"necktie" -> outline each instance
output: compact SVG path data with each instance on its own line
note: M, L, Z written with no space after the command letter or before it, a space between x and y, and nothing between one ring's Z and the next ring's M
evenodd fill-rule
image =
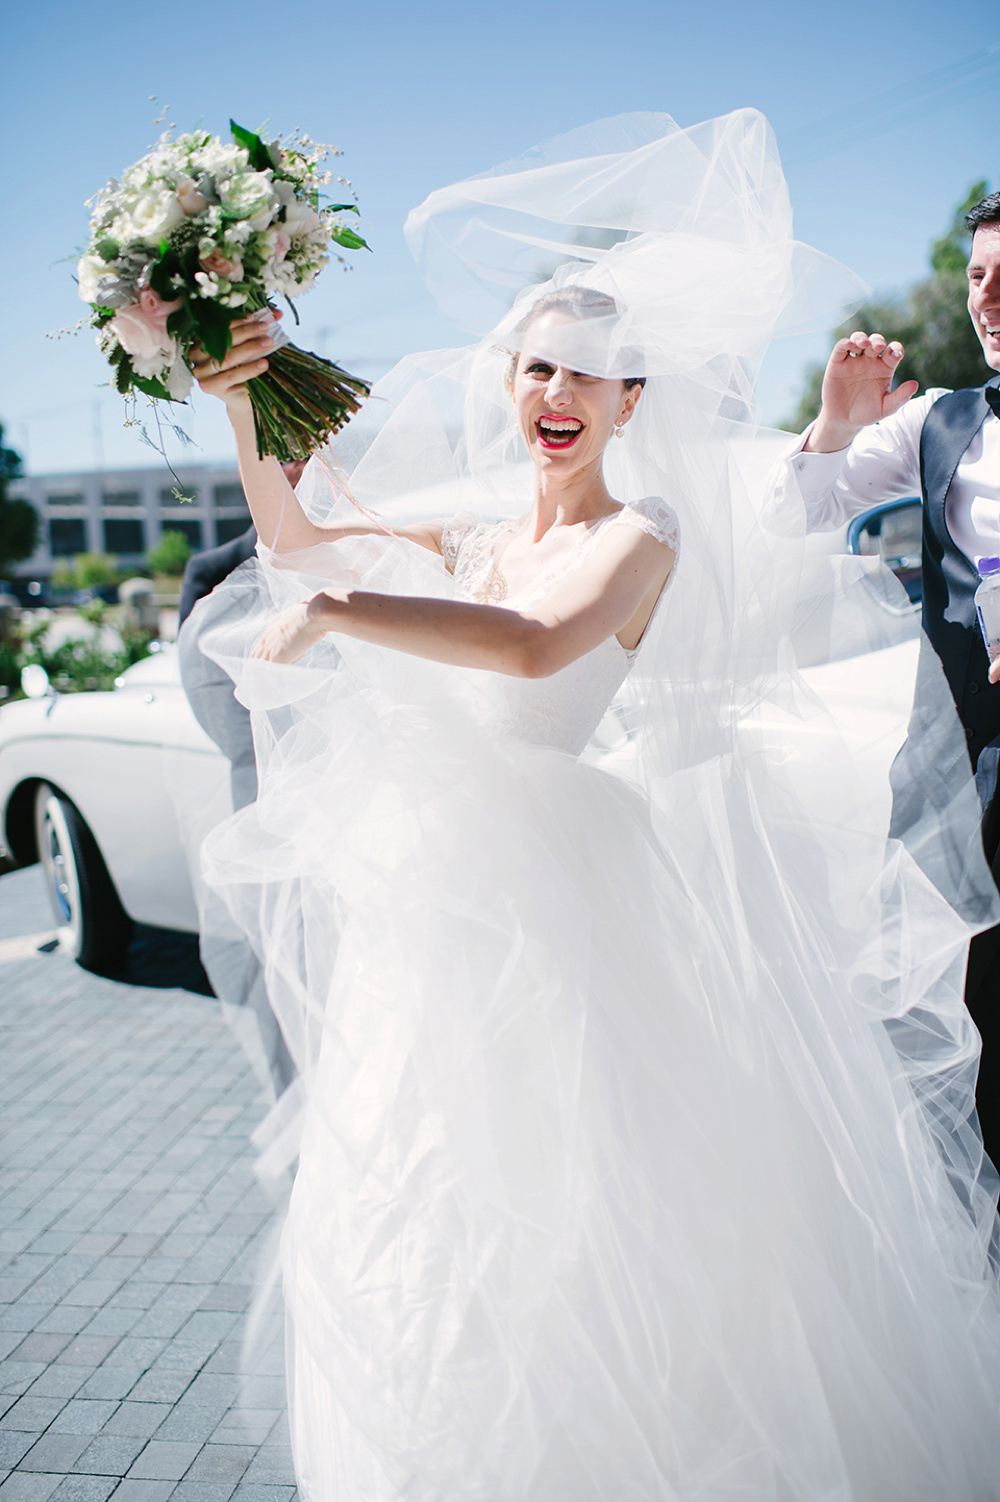
M995 415L1000 417L1000 389L991 386L984 389L984 394L987 404Z

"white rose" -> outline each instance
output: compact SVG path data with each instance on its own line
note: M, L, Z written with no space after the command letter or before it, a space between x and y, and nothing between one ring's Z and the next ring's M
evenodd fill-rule
M80 297L86 302L92 304L98 301L98 289L101 276L116 276L114 268L107 265L98 255L86 254L80 260L77 268L78 288Z
M301 239L317 232L325 233L325 227L321 216L308 205L296 201L286 208L284 228L293 239Z
M251 232L261 232L267 230L274 222L278 211L276 202L272 200L255 213L239 223L245 223Z
M269 177L262 173L248 172L218 182L217 188L220 204L228 212L242 218L265 216L264 226L277 207L276 197Z
M191 160L199 172L207 172L214 175L223 174L229 175L247 165L246 153L234 144L226 144L213 137Z
M175 194L160 188L148 190L137 199L128 218L128 240L136 240L154 246L185 220L185 214Z

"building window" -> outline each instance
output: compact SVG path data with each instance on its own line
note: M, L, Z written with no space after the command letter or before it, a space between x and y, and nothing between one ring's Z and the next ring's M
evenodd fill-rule
M120 491L105 491L102 496L103 506L108 507L138 507L141 503L141 493L136 490L122 490Z
M187 484L182 481L180 485L175 487L161 487L159 494L160 509L173 509L180 505L197 504L198 498L198 488ZM174 489L181 491L189 500L179 501Z
M104 549L107 553L116 555L123 554L141 554L145 547L143 522L137 518L116 519L108 518L103 521Z
M46 499L48 506L67 507L84 505L84 495L80 492L56 492L47 494Z
M162 527L163 532L170 531L181 533L194 550L198 550L203 547L202 532L202 525L200 521L187 519L176 520L172 518Z
M240 518L232 517L221 519L217 519L215 528L218 545L227 543L242 535L247 531L250 524L248 515Z
M247 505L242 485L238 482L216 484L213 488L213 506L216 511L232 510L236 509L247 511Z
M85 522L83 518L61 518L48 520L50 549L53 556L60 557L71 556L83 552L87 549Z

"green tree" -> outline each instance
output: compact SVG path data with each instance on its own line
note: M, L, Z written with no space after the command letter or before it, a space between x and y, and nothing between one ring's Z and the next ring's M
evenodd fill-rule
M20 498L10 499L7 495L8 483L22 474L21 458L14 450L4 445L4 428L0 422L0 579L7 575L10 565L23 561L32 554L37 544L39 525L37 512L28 501Z
M988 186L984 180L973 184L962 203L956 208L949 230L932 244L930 252L931 275L900 296L877 296L865 303L834 332L833 340L845 337L857 329L880 332L903 343L906 353L900 369L902 379L917 379L922 390L932 387L962 388L981 384L987 375L980 344L972 326L966 306L968 292L966 275L970 238L964 222L965 212L985 196ZM825 361L807 367L804 390L795 413L781 426L799 433L819 412Z
M86 552L76 556L75 563L76 576L82 589L93 588L118 583L119 571L114 557L98 552Z
M147 556L148 565L152 572L178 578L182 575L193 550L184 534L176 530L168 529L162 532L159 542L150 550Z
M120 572L113 556L97 552L84 552L74 556L72 564L60 563L54 568L51 583L57 590L77 590L94 589L119 582Z

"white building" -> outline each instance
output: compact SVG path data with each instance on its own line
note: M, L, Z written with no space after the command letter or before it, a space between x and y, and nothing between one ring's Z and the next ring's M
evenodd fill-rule
M8 496L26 498L40 515L39 544L31 558L13 567L12 572L17 577L48 577L57 563L89 551L113 555L121 567L140 566L166 529L182 532L195 552L232 540L250 526L250 515L235 467L186 465L177 467L178 488L169 469L163 463L149 468L69 474L28 476L9 482ZM180 487L193 499L181 501L175 492Z

